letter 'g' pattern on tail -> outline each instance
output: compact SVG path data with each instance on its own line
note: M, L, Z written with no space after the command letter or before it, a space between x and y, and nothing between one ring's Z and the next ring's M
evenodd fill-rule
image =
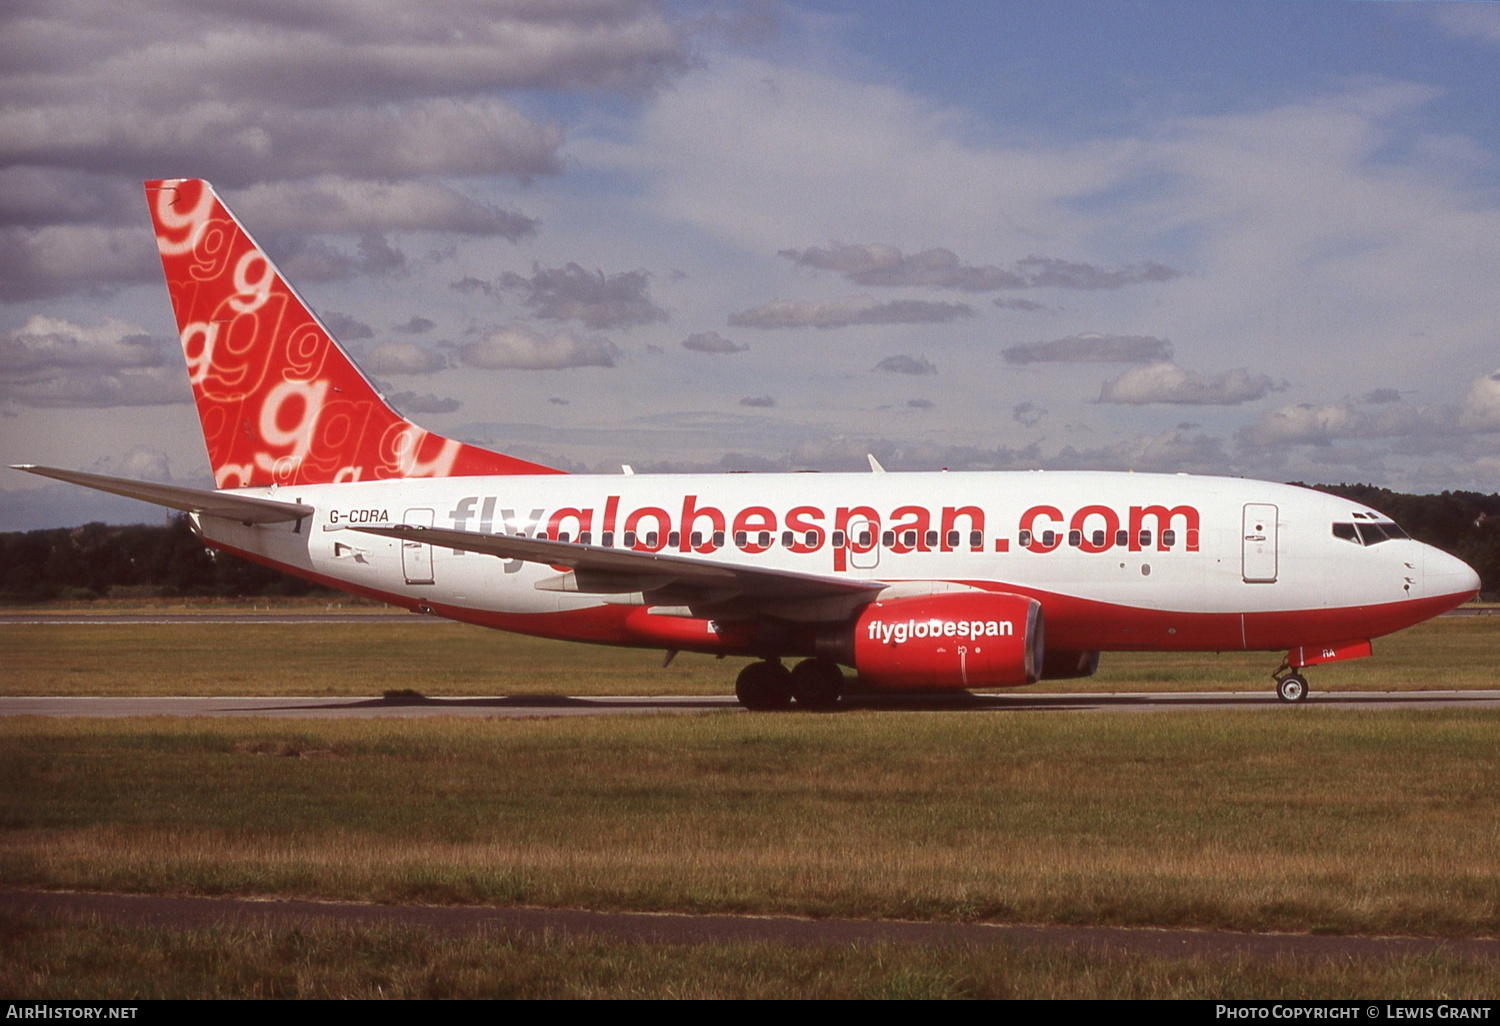
M218 488L306 484L393 478L551 473L555 470L432 434L397 415L347 356L205 182L196 180L146 181L146 194L208 454Z

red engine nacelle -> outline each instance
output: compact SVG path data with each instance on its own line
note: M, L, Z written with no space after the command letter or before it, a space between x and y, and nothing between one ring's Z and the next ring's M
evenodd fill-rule
M942 689L1024 685L1036 682L1043 667L1043 629L1040 603L1032 599L1012 594L961 592L888 600L867 605L853 626L850 655L862 681L887 689Z

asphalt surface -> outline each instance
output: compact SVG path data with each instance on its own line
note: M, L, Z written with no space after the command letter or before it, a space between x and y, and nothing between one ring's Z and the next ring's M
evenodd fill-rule
M612 715L635 713L697 713L740 709L734 696L512 696L431 698L415 695L376 698L264 697L0 697L0 716L89 716L93 717L184 716L300 718L413 718L437 716L525 718ZM1145 713L1185 710L1286 708L1270 691L1182 693L977 695L960 693L931 696L846 696L842 708L916 712L957 711L992 712L1077 711ZM1500 708L1500 690L1474 691L1372 692L1313 692L1305 706L1347 709Z
M1162 956L1239 956L1260 959L1383 959L1439 953L1478 960L1500 961L1500 940L1464 938L1360 937L1284 934L1249 934L1215 931L823 919L815 920L796 917L619 913L561 909L399 905L36 891L0 889L0 914L91 918L113 924L179 929L201 929L214 927L405 926L453 935L488 930L534 936L601 936L627 942L687 945L732 942L826 945L885 943L937 945L1039 947Z

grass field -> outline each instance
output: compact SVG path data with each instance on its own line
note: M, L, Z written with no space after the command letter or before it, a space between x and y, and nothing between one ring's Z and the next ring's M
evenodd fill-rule
M742 660L684 654L663 669L661 652L607 648L529 638L414 615L409 622L261 624L0 625L0 695L248 695L374 695L407 687L428 695L617 694L729 694ZM1313 690L1404 690L1500 687L1494 655L1500 648L1500 617L1440 618L1376 642L1374 658L1310 669ZM1036 684L1028 690L1092 692L1135 691L1268 690L1280 653L1105 653L1096 677Z
M396 902L511 903L573 907L1437 935L1500 934L1500 715L1463 710L1368 714L1311 709L1120 716L1069 713L642 717L578 720L337 721L288 725L246 720L9 720L0 725L0 880L25 886L206 894L287 895Z
M798 946L762 944L639 945L594 938L525 938L496 933L454 939L415 929L348 929L344 928L164 930L0 917L0 993L59 999L97 999L102 993L136 999L277 998L889 998L1129 999L1140 998L1251 999L1275 994L1283 999L1447 999L1500 992L1500 967L1442 955L1372 960L1320 960L1119 956L1017 948L907 947L890 945Z
M1153 714L848 712L835 716L647 716L596 719L338 721L5 719L0 725L0 884L52 888L609 908L1457 936L1500 935L1500 714L1443 710L1360 712L1313 706L1246 712ZM1160 959L873 946L834 949L765 945L642 946L601 940L451 939L408 930L125 931L90 921L0 920L0 993L39 996L1171 996L1494 996L1498 969L1444 958L1305 963L1206 958ZM659 654L558 644L413 617L409 624L0 626L0 689L9 694L372 694L403 687L434 694L727 693L738 663L684 655L663 671ZM1314 688L1495 687L1496 618L1441 619L1377 643L1375 659L1315 670ZM1040 685L1047 690L1236 690L1265 688L1274 655L1111 656L1097 678Z

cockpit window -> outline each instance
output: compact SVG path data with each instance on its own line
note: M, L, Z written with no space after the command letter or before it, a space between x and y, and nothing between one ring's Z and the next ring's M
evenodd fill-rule
M1406 531L1393 522L1336 523L1331 526L1334 537L1366 546L1375 545L1388 540L1410 538Z

